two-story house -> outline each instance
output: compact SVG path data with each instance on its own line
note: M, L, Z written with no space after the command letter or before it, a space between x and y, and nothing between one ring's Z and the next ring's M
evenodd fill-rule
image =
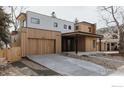
M25 56L31 54L46 54L55 53L59 53L62 51L77 51L75 52L82 51L96 51L96 39L98 38L102 38L102 35L97 35L96 32L96 24L92 24L87 22L82 22L76 23L57 18L58 17L53 16L49 16L33 12L29 11L25 12L27 13L21 13L17 18L20 24L19 31L21 33L20 36L21 39L20 44L22 52L22 56Z

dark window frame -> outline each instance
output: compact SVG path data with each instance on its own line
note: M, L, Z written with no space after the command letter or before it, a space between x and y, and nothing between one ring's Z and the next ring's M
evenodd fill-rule
M75 30L79 30L79 26L75 26Z
M40 19L38 18L31 17L31 23L36 24L40 24ZM34 22L34 20L35 20L35 21Z
M58 23L56 22L55 21L53 26L55 27L58 27Z
M92 33L92 28L90 27L88 27L90 33L91 31Z
M64 29L67 29L67 25L65 23L64 25Z
M68 28L70 31L72 27L71 26L70 24L68 27Z

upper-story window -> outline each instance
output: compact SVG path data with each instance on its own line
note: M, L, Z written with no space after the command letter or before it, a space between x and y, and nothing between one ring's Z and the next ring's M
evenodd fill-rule
M92 33L92 31L91 27L88 27L90 33L91 31Z
M19 23L19 27L26 27L26 21L24 20L20 20Z
M53 26L55 27L58 27L58 23L56 22L55 21Z
M75 30L78 30L79 28L79 26L75 26Z
M40 19L36 18L31 17L33 18L31 18L31 23L38 24L40 24Z
M23 24L24 22L24 27L26 27L26 21L24 19Z
M64 24L64 29L67 29L67 25Z
M71 30L71 26L69 24L68 29Z

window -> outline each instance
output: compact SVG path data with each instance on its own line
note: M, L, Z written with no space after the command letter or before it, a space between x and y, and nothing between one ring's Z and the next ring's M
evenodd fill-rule
M114 43L111 43L111 46L114 46Z
M67 25L64 24L64 29L67 29Z
M22 20L20 22L20 27L24 27L24 24Z
M96 46L96 40L93 40L93 48L97 47Z
M33 18L31 18L31 23L38 24L40 24L40 19L36 18L31 17Z
M14 42L16 42L15 36L14 38Z
M58 23L56 22L54 22L54 27L58 27Z
M91 28L92 27L88 27L90 33L91 31L92 33Z
M71 30L71 26L69 24L68 29Z
M24 19L23 24L24 22L24 27L26 27L26 21Z
M77 26L76 25L75 30L78 30L79 28L79 26Z
M26 27L26 21L24 20L20 20L19 23L20 24L19 27Z

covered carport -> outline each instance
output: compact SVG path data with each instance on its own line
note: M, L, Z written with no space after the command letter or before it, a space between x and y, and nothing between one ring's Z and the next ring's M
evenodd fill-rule
M78 31L79 32L75 32L63 33L62 36L62 51L65 52L75 51L76 55L78 52L79 51L85 52L86 51L86 47L89 45L86 45L86 39L85 41L86 37L98 38L99 40L99 51L101 51L101 39L104 37L101 35L90 33Z

